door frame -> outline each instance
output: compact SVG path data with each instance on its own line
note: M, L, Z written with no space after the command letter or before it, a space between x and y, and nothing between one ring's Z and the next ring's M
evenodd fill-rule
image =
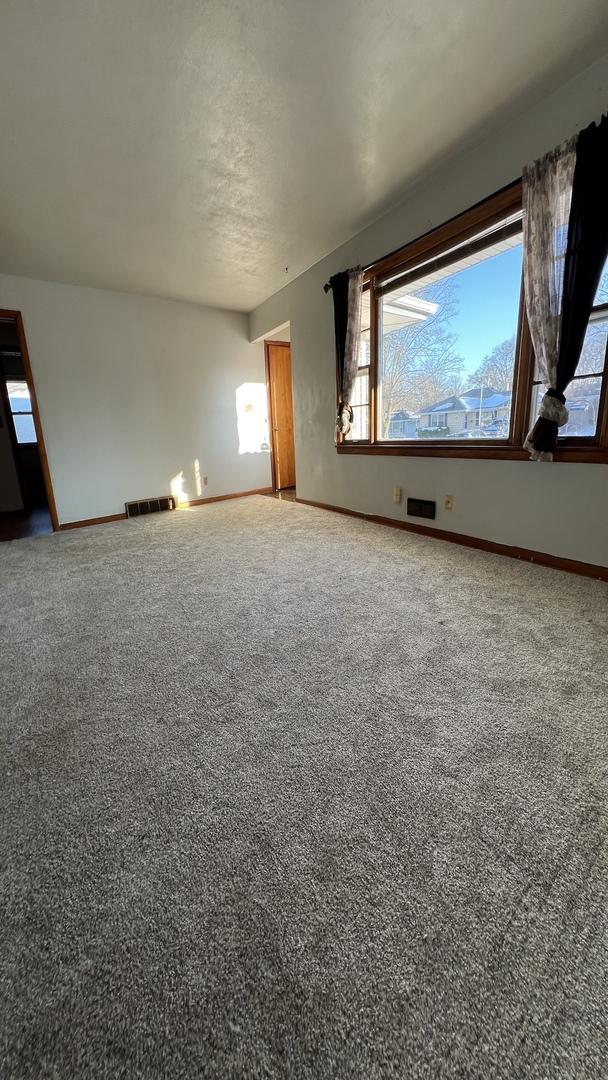
M267 395L267 400L269 427L272 487L273 492L278 491L276 480L276 457L274 431L275 427L271 392L270 377L269 346L287 347L291 351L291 342L280 340L270 340L264 339L265 363L265 368ZM292 378L292 409L293 407L293 376Z
M37 399L25 333L22 315L20 311L5 309L0 309L0 318L4 321L11 321L15 323L19 347L26 381L29 389L32 411L43 478L47 499L49 513L53 531L58 531L59 524L55 499Z

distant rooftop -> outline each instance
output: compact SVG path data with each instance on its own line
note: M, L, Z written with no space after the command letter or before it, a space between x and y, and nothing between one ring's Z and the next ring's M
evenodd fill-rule
M486 386L466 390L460 395L453 395L436 403L430 405L420 410L423 414L454 412L468 412L483 409L495 409L509 404L511 400L511 391L498 391L491 387Z

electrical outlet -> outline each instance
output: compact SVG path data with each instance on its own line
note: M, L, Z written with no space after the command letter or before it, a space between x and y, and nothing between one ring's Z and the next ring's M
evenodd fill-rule
M396 485L393 489L393 503L397 504L401 503L402 497L402 488Z
M205 476L203 476L203 485L206 486L208 485L208 478L205 474Z
M444 509L447 511L452 511L454 507L454 499L452 495L446 495L444 498Z

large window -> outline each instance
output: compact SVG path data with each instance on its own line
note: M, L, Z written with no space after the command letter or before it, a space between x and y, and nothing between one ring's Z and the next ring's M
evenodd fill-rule
M7 380L6 385L16 438L19 444L31 444L37 441L30 394L27 382L23 380Z
M360 365L353 400L353 431L338 448L346 452L528 457L522 446L545 388L534 381L532 349L522 296L522 223L521 186L519 182L417 241L371 266L366 273L362 309ZM608 460L607 380L608 318L608 266L600 283L577 373L567 392L570 421L560 432L558 455L565 460Z
M395 422L396 416L408 420L410 439L506 439L509 434L522 268L521 214L498 227L474 238L446 256L439 256L380 288L379 423L378 437L382 440L403 439Z

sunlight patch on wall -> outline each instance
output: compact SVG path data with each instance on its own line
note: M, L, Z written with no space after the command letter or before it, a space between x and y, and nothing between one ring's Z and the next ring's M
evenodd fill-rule
M194 470L196 493L199 498L202 494L202 486L200 466L200 462L197 457L194 461Z
M176 500L178 506L187 505L189 504L189 496L184 486L185 481L183 469L171 479L170 483L171 493Z
M270 453L268 425L267 400L266 387L264 383L244 383L236 389L236 403L237 425L239 444L239 454L256 453Z

